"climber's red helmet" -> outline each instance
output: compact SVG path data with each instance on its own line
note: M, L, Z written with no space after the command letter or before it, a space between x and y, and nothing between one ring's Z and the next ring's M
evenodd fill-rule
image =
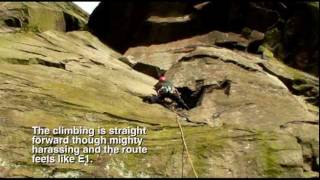
M163 75L159 77L159 81L161 81L161 82L166 80L165 75L164 77Z

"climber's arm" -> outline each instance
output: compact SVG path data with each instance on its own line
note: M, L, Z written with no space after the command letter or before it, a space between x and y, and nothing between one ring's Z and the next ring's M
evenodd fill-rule
M178 89L174 87L174 93L178 95L179 96L181 96L181 94L178 90Z

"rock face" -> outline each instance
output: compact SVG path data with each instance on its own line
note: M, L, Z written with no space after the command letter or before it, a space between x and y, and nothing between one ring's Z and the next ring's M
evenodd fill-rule
M182 170L184 177L194 177L191 165L183 154L183 146L177 121L181 122L190 154L199 177L319 177L319 112L318 108L319 80L315 77L289 67L272 57L268 61L260 55L244 52L253 42L261 40L262 35L250 32L246 38L236 33L224 33L217 31L171 42L148 46L131 47L123 55L100 42L98 38L86 31L64 32L51 26L52 29L43 32L23 31L0 33L0 134L1 138L0 165L0 177L181 177ZM143 126L149 128L144 142L148 149L147 155L122 154L116 155L92 155L93 163L88 165L68 164L34 165L31 161L31 146L32 128L35 125L51 128L59 126L71 127L77 125L89 127L114 127ZM178 87L186 101L192 108L182 116L158 104L147 104L142 101L141 96L154 94L153 85L157 82L154 78L158 71L163 72ZM190 6L180 6L178 1L176 5L169 3L172 10L154 9L155 13L175 16L190 13ZM113 9L125 6L133 11L139 5L122 3L107 7ZM195 3L200 10L208 5ZM130 16L130 10L124 10L129 13L123 17L139 18ZM153 17L152 21L162 22L164 20ZM49 7L56 7L55 3L47 3ZM7 24L0 27L7 30ZM5 7L10 7L12 3L7 3ZM119 34L129 30L124 28ZM23 3L28 6L35 3ZM118 30L109 29L114 32Z
M120 52L124 52L130 47L134 46L149 45L169 42L198 35L202 35L214 30L237 33L246 36L256 34L255 32L260 32L266 34L265 38L261 41L256 42L249 50L253 52L261 52L270 51L281 60L293 67L313 74L318 75L317 61L319 58L319 53L318 49L319 43L319 2L248 2L226 1L206 1L196 0L187 2L176 0L165 2L141 2L141 3L122 1L123 2L111 1L105 1L94 11L89 20L88 26L92 32L104 42Z
M156 65L167 71L166 75L179 89L186 102L192 109L187 112L189 120L201 124L206 124L211 127L228 131L234 135L229 135L226 141L232 150L227 156L224 148L223 158L219 160L214 158L210 161L218 163L221 167L215 167L216 175L228 174L234 177L278 176L297 176L312 173L305 169L316 169L315 163L318 156L318 107L305 102L309 99L307 92L315 91L315 95L312 99L318 104L319 82L317 78L289 67L274 59L264 60L259 56L215 46L199 41L200 37L197 37L174 42L146 47L142 46L128 49L126 56L136 56L138 61ZM311 139L304 143L300 142L301 137L297 134L306 133L307 125L313 134ZM230 86L227 93L225 88L218 88L225 79L230 80ZM271 138L261 139L255 135L259 132ZM247 168L253 164L257 164L255 168L250 169L250 173L240 167ZM253 162L247 157L252 155L260 158ZM307 151L316 153L298 157ZM264 150L260 151L262 144L269 146ZM242 132L238 136L234 129ZM306 158L312 156L313 160ZM227 158L230 163L225 163ZM196 94L193 98L190 94ZM300 131L295 135L294 131ZM301 90L304 86L306 91ZM244 132L249 133L244 136ZM231 137L235 139L229 141ZM305 146L309 146L308 151ZM261 162L265 160L270 162ZM268 153L263 155L262 152ZM299 166L303 168L299 170Z
M152 78L135 71L116 59L120 55L104 45L88 32L77 32L63 33L55 31L47 31L43 33L0 33L0 55L1 101L0 105L1 127L1 176L54 177L61 173L79 174L79 176L124 176L125 171L134 171L129 169L118 170L120 161L125 162L126 157L120 157L114 160L113 172L103 170L109 162L108 156L98 158L95 165L84 167L80 165L62 165L39 168L32 164L30 160L30 151L31 147L30 140L32 131L31 126L36 125L52 128L60 125L69 126L82 124L83 126L92 127L102 126L106 127L122 127L130 125L150 126L150 130L164 126L168 127L173 126L170 132L179 132L175 123L175 114L159 105L151 105L143 103L139 96L153 94L152 85L157 82ZM158 136L159 130L155 130L149 134L161 139L162 134ZM153 158L158 157L155 153L151 153ZM133 159L134 163L140 161ZM141 172L137 171L136 177Z
M75 5L71 3L65 2L47 3L49 2L26 2L28 3L20 2L0 2L0 25L1 27L0 32L12 32L21 30L30 31L40 31L40 32L48 30L67 31L79 30L79 29L84 27L88 19L88 15L82 10Z
M167 71L175 64L185 56L196 50L198 46L203 47L221 48L221 46L225 46L233 50L233 55L224 59L228 60L237 56L249 56L248 53L244 53L242 49L249 49L251 44L258 40L250 37L246 38L236 33L224 33L217 31L212 31L210 33L164 44L157 45L133 47L127 50L124 55L132 58L137 62L145 64L149 66L148 69L154 69L154 66L159 67L159 72ZM258 64L266 72L279 78L293 94L300 95L310 103L316 106L319 106L319 80L315 77L287 66L280 62L272 56L265 58L268 54L251 54L249 58L259 59ZM214 56L220 56L219 51L218 54L214 54ZM153 75L149 73L145 73L151 76ZM206 55L204 54L200 54L199 56ZM147 72L145 70L139 72Z

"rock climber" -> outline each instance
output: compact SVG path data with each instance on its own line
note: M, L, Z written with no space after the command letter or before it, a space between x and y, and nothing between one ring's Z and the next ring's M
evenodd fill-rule
M157 84L154 85L154 89L156 90L157 94L157 96L153 96L150 101L152 102L150 103L159 103L163 102L165 98L169 98L177 103L177 104L185 109L189 110L189 108L186 104L181 97L181 95L179 92L169 80L166 80L166 77L163 75L161 75Z

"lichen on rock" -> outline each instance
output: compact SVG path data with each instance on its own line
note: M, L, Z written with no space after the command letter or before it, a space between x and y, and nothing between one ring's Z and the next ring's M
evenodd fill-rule
M275 13L264 9L259 12L259 6L250 6L268 21L255 29L252 24L256 19L247 19L246 23L250 29L244 36L239 33L215 31L197 33L172 41L170 31L166 31L168 39L161 43L130 47L121 54L103 42L91 32L81 30L82 25L86 23L87 15L71 3L57 2L1 2L0 13L6 12L12 15L0 16L0 134L1 138L0 165L0 177L160 177L195 177L181 139L181 134L177 121L181 122L187 146L196 171L200 177L314 177L319 176L319 102L319 80L314 76L287 66L275 56L269 56L268 60L250 50L254 45L258 50L259 43L270 36L261 32L266 27L274 24ZM144 136L144 144L148 149L148 154L90 154L93 164L35 164L31 162L31 145L32 129L34 125L51 128L60 126L69 127L80 125L84 127L122 128L140 126L148 128L148 134ZM148 23L155 27L161 26L165 28L163 21L170 21L170 28L180 31L183 23L201 23L208 10L216 9L211 2L201 4L167 3L160 7L155 2L143 12L152 15L162 15L166 18L151 18ZM143 102L142 98L156 93L153 88L159 71L172 81L192 107L189 111L179 110L173 111L159 104L150 104ZM126 8L139 9L139 5L131 5ZM191 15L189 19L177 18L186 15ZM218 3L228 8L230 4ZM232 18L227 22L237 22ZM173 9L162 9L170 6ZM43 20L45 13L47 21Z

